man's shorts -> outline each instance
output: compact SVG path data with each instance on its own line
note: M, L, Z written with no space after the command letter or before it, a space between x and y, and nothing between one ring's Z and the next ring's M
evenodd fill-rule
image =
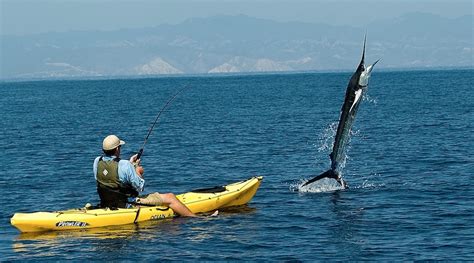
M136 203L140 204L149 205L162 205L163 203L163 201L158 192L139 196L136 198Z

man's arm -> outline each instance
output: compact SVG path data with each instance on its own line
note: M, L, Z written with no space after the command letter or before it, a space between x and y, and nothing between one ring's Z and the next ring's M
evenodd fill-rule
M93 172L95 180L97 180L97 172L98 162L100 158L100 156L98 157L96 157L94 161L93 168Z
M133 188L139 192L142 192L144 187L145 181L138 173L137 175L135 168L131 162L127 160L121 160L119 163L119 178L123 183L127 183L131 185Z

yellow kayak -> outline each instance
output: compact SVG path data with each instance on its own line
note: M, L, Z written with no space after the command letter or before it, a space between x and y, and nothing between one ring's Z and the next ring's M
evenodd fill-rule
M111 210L107 208L91 209L85 208L51 212L15 213L11 219L11 224L22 232L33 232L63 230L85 229L108 226L129 224L151 220L156 220L174 217L176 216L172 209L164 206L142 206L139 207ZM243 205L247 203L252 199L259 187L263 177L253 177L247 180L223 186L197 190L177 195L177 198L183 202L194 213L201 213L208 212L227 207Z

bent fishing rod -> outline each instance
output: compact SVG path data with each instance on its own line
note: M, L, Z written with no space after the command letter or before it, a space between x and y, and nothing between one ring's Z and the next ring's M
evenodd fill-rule
M166 103L159 112L153 124L149 129L147 136L146 136L143 144L139 151L138 151L136 160L138 161L143 153L144 149L149 137L158 121L162 113L168 108L178 95L184 91L185 89L189 88L189 86L185 86L185 87L181 89L172 96Z

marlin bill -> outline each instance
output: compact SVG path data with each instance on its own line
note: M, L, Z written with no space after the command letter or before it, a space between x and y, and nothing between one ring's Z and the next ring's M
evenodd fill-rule
M331 178L336 180L343 188L347 187L346 182L342 179L340 171L342 169L341 164L343 163L346 147L349 141L350 133L354 120L364 94L368 87L368 83L372 69L378 60L371 65L367 66L364 65L366 40L364 39L363 51L361 60L356 70L352 76L348 84L343 105L340 112L340 117L335 139L330 157L331 161L331 168L325 172L313 178L302 185L305 186L321 179L326 178Z

